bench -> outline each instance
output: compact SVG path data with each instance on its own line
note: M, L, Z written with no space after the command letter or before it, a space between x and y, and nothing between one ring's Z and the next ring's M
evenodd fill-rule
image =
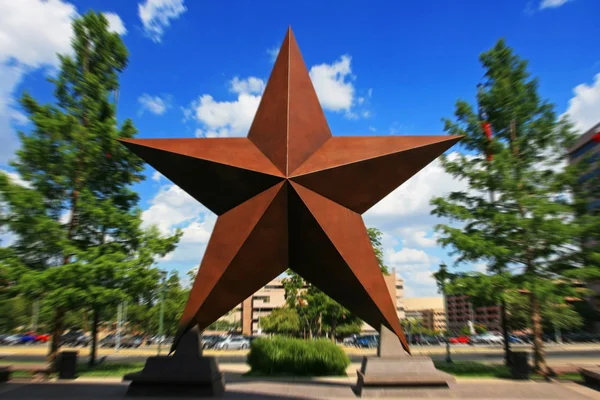
M592 386L600 386L600 366L590 366L588 367L583 367L579 368L579 372L583 378L585 383Z
M32 375L34 380L48 380L52 370L50 366L46 364L32 364L30 365L8 365L0 366L0 382L7 382L10 378L11 373L16 371L21 372L27 372Z

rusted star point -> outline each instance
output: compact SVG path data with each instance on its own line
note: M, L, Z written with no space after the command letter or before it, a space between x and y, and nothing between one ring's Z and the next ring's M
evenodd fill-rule
M293 34L289 28L249 132L247 138L151 139L123 140L126 146L217 215L217 220L179 325L179 336L196 324L201 331L290 267L376 329L383 325L396 333L408 353L409 349L397 316L396 307L390 296L373 250L361 215L396 188L461 139L455 136L332 137L329 127Z

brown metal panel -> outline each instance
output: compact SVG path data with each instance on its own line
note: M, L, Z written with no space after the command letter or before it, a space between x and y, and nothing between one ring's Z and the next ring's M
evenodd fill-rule
M406 140L402 137L380 138L339 138L333 138L300 168L315 172L293 177L290 179L360 214L365 212L448 149L461 138L455 137L437 137L411 137Z
M289 73L289 32L285 38L280 50L248 134L248 139L254 143L273 163L285 175L287 167L287 153L288 105L289 93L288 89Z
M294 36L290 29L288 34L289 38L289 86L288 135L288 160L287 171L288 175L307 159L332 136L326 119Z
M218 218L205 252L181 319L179 324L180 328L188 326L217 284L234 260L255 229L257 225L284 185L283 181L222 215ZM287 250L285 246L279 245L280 251ZM244 278L243 273L239 278ZM248 296L247 294L240 302ZM284 224L280 225L285 228Z
M281 48L248 135L249 139L267 155L280 170L286 174L294 170L317 150L324 143L331 137L331 132L313 86L307 69L292 31L289 28Z
M409 348L400 325L395 305L391 298L370 241L363 221L360 215L302 186L292 182L291 185L310 212L344 262L332 264L338 269L351 271L374 303L372 313L379 313L384 324L398 336L405 350L410 353ZM322 261L319 266L320 273L331 279L320 283L326 287L319 287L327 293L340 284L332 277L337 276L338 271L326 266ZM356 300L355 293L349 291L344 297L349 309L353 311ZM366 319L365 321L374 320L374 316Z
M220 215L239 205L250 198L280 182L284 178L274 175L280 173L267 158L246 138L225 139L168 139L160 140L154 139L123 142L127 147L213 212Z
M197 312L195 318L200 330L205 328L224 314L253 294L267 283L281 274L288 268L288 235L287 212L287 182L280 189L244 243L226 269Z
M253 171L280 177L285 177L264 154L247 138L176 138L174 139L121 139L120 141L133 152L145 152L149 153L153 150L159 155L164 152L180 155Z

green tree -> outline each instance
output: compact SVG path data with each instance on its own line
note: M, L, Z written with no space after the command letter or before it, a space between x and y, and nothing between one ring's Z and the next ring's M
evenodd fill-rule
M127 65L128 53L119 35L108 30L108 22L102 14L91 11L73 21L73 55L60 55L60 70L57 77L49 80L54 84L55 104L42 105L26 92L20 101L34 126L29 133L19 132L21 147L12 165L30 187L15 185L5 174L0 176L0 200L8 205L1 222L18 237L11 248L28 271L22 276L21 285L30 296L43 296L45 302L55 309L49 359L53 360L59 346L66 313L88 304L95 309L123 300L152 280L149 260L173 249L180 233L168 238L154 237L153 245L149 245L147 234L141 226L141 212L136 206L140 197L129 187L143 178L143 162L117 142L117 138L132 138L137 133L131 120L127 120L118 128L111 94L119 88L118 77ZM162 239L168 243L158 244Z
M167 336L175 336L178 323L182 315L190 291L183 288L178 275L176 271L172 271L169 276L165 284L164 310L163 317L164 321L163 334ZM158 332L159 328L161 303L157 300L149 310L147 314L148 320L148 328L150 332ZM158 293L155 298L159 299Z
M384 275L389 275L388 269L384 262L384 257L382 239L383 234L379 229L373 227L367 228L367 230L373 249L378 261L381 270Z
M564 120L559 120L553 106L539 97L537 80L530 77L526 69L528 63L520 58L501 40L490 50L479 56L485 72L485 79L478 94L478 104L487 112L494 136L493 140L488 140L481 127L481 120L472 106L464 100L457 101L455 111L456 121L445 119L445 130L453 135L465 135L462 144L468 152L454 158L442 157L442 164L447 172L469 184L468 191L452 192L448 197L432 199L433 214L461 224L457 225L440 224L436 227L442 245L451 247L458 256L458 263L484 261L490 273L512 274L517 277L516 285L529 291L532 327L535 336L534 345L535 367L547 376L551 372L546 363L542 339L542 318L539 302L559 303L566 294L547 296L541 283L563 275L565 255L573 253L573 241L580 229L572 217L572 205L565 198L567 172L556 167L566 159L566 149L572 144L574 137L570 125ZM570 276L575 277L587 270L588 266L578 266L570 271ZM565 286L567 293L571 290L569 286Z
M292 308L284 307L274 309L270 314L260 319L260 326L265 332L270 333L289 335L294 336L298 334L300 330L300 318L296 310Z

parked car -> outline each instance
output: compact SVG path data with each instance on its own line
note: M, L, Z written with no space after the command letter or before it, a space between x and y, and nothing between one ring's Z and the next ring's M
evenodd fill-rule
M567 343L592 343L600 341L600 335L598 334L586 332L574 332L570 333L566 333L562 335L562 340Z
M363 348L374 348L378 346L378 344L379 340L378 335L362 335L364 336L359 336L356 340L357 346Z
M514 335L509 335L508 338L508 342L511 344L522 344L526 343L519 337Z
M248 349L250 346L250 341L248 338L241 336L230 336L216 343L215 348L220 350L224 350L231 349L229 350L240 349Z
M201 341L202 339L202 348L205 349L210 349L214 347L221 339L223 339L221 336L217 335L204 335L206 336L202 336Z
M480 344L497 345L501 345L504 341L502 336L497 334L488 332L488 333L481 334L472 336L470 342L472 344Z
M356 341L355 337L347 337L342 340L342 344L345 346L354 346L356 345Z
M440 340L436 337L427 335L414 335L412 340L412 344L423 345L439 345L441 344Z
M87 346L91 343L91 338L83 333L82 331L78 330L73 330L66 333L61 336L61 343L66 346L74 347L83 346Z
M13 345L20 344L21 340L21 338L25 335L21 334L13 334L15 335L10 335L5 337L4 340L4 344L9 345Z
M50 339L51 336L48 334L39 334L35 336L35 342L38 343L47 343Z
M22 335L18 344L31 344L35 343L36 339L36 335L31 333L27 333L23 335Z
M460 335L462 336L452 337L449 339L451 344L471 344L471 339L470 337L465 335Z
M135 336L131 336L123 338L122 348L123 347L132 348L137 348L141 346L143 344L144 340L144 336L142 335L133 335Z

